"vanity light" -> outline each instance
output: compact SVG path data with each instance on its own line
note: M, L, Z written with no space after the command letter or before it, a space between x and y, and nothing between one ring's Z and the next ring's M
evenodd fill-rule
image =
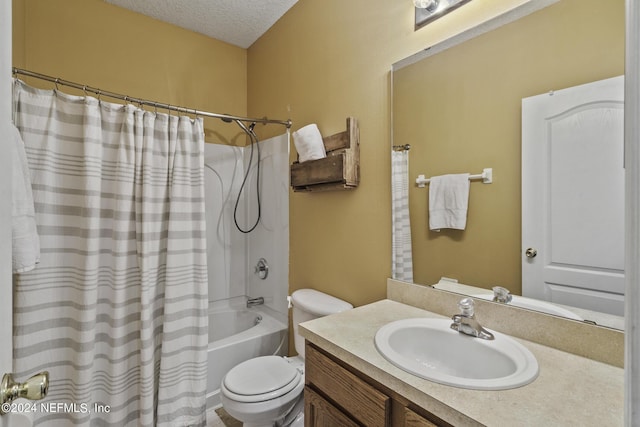
M416 30L436 19L443 16L461 6L472 0L413 0L415 8L415 28Z
M428 11L433 12L438 6L440 2L439 0L413 0L414 4L416 8L425 9L430 10Z

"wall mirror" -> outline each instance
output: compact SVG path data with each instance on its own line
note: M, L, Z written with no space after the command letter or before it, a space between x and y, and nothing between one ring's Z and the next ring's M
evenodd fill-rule
M439 287L465 293L480 290L485 293L494 286L505 287L515 296L522 295L522 265L524 254L522 239L522 143L522 99L624 75L624 0L601 1L597 0L536 0L486 24L396 63L392 69L392 145L409 144L409 205L413 259L413 283L427 285L438 284L443 276L474 287L465 288L446 281ZM418 188L414 181L419 174L430 176L458 173L480 174L484 168L493 168L493 184L471 183L467 227L464 231L452 230L430 231L428 224L428 188ZM623 316L578 310L583 319L599 325L623 329Z

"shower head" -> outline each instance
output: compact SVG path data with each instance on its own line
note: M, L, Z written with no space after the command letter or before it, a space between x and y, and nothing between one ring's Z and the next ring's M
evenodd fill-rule
M226 123L231 123L233 120L231 118L225 117L221 117L222 118L220 119Z
M238 120L235 120L236 124L248 135L250 135L250 132L242 121Z

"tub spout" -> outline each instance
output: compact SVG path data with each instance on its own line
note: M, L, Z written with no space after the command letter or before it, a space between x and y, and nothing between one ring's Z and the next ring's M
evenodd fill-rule
M252 307L258 305L264 304L264 298L262 297L257 297L255 298L249 298L247 301L247 308Z

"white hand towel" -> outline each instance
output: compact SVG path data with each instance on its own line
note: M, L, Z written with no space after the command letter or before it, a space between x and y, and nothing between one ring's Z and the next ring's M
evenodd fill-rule
M12 126L11 144L13 153L12 194L12 243L13 247L12 262L13 273L22 273L32 270L40 260L40 247L35 218L34 203L32 193L29 170L23 141L17 128Z
M429 225L431 230L440 231L440 229L445 228L464 230L466 226L469 192L469 173L464 174L454 174L432 177L430 181L429 190Z
M326 152L322 137L316 124L310 124L303 127L293 133L294 144L298 153L300 163L311 160L321 159L326 157Z

